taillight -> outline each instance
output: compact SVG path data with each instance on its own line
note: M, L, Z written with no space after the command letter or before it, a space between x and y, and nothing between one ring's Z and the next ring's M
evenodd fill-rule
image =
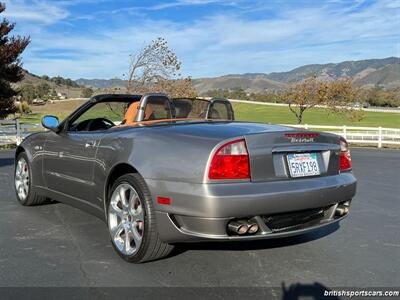
M349 171L352 169L352 164L350 152L347 141L343 138L341 136L340 141L340 164L339 162L340 169L339 167L340 172Z
M209 179L249 179L250 177L249 158L244 138L226 143L217 150L212 159L209 169Z

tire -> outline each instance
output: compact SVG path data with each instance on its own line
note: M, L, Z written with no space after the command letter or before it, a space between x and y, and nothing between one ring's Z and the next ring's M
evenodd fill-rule
M43 204L46 200L46 197L42 196L37 193L32 185L32 172L30 167L28 158L25 152L21 152L17 157L15 161L14 180L14 186L18 202L22 205L27 206L31 206Z
M107 212L107 221L111 242L114 249L120 257L129 262L134 263L142 263L148 261L156 260L167 256L173 250L174 246L160 240L158 232L152 199L150 192L142 177L136 173L131 173L119 177L113 184L108 195Z

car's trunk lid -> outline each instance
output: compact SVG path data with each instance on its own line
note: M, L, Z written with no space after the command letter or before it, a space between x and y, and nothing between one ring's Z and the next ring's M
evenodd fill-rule
M246 142L250 159L251 181L263 181L297 179L306 178L312 176L326 176L338 174L339 166L339 155L340 149L338 136L333 134L308 131L294 130L290 130L245 135ZM316 172L303 172L295 173L294 169L290 169L293 162L293 157L297 156L312 161L317 165ZM307 171L307 165L304 171Z

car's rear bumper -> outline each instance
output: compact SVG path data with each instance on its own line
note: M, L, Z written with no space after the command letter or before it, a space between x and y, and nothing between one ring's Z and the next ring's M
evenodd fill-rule
M158 197L168 197L171 201L170 205L159 204L155 201L158 230L162 239L168 242L211 240L241 240L280 237L300 234L338 221L347 215L336 216L335 211L338 204L352 199L356 190L356 180L351 173L344 173L339 175L295 180L256 183L252 182L212 184L195 184L152 180L146 179L154 199ZM323 214L316 220L288 228L284 230L260 230L256 235L233 236L227 232L227 223L233 219L250 218L257 216L261 227L264 219L269 216L278 216L283 213L308 211L316 208L323 210Z

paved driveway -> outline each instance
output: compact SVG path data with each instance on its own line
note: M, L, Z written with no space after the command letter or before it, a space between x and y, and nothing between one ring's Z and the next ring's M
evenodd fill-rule
M17 203L13 188L13 152L0 150L0 286L186 286L195 287L233 286L240 287L269 286L280 287L283 283L287 287L297 284L316 284L330 287L339 286L400 286L400 152L391 150L353 149L354 172L359 180L358 192L353 202L350 216L339 225L298 237L245 243L215 243L182 245L173 256L159 261L138 265L126 263L115 254L110 245L105 224L94 217L64 204L53 204L35 207L23 207Z

